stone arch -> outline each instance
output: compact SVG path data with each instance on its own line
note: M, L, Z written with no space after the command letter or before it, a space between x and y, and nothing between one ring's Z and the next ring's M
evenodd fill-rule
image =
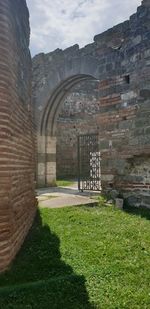
M82 81L94 80L97 79L92 76L84 74L79 74L70 77L67 79L61 82L54 90L51 94L49 99L46 105L43 113L41 118L40 127L40 135L42 136L44 135L55 136L56 124L56 120L58 116L61 106L64 101L64 100L69 92L74 86Z
M90 75L84 74L77 74L67 78L59 83L51 92L49 99L45 107L40 120L39 125L38 147L39 151L38 158L38 181L39 185L43 186L48 186L54 184L56 179L56 124L58 115L62 105L66 97L69 93L72 88L76 85L83 81L96 80L96 77Z

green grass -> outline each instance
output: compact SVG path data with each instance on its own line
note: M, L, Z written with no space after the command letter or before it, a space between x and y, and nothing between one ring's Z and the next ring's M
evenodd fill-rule
M65 186L63 187L68 186L72 186L70 185L74 184L75 181L69 180L57 180L56 182L57 186Z
M50 308L77 309L81 308L93 309L91 308L108 309L146 309L150 308L150 212L130 209L124 212L110 207L97 206L97 207L84 207L71 207L60 209L42 209L38 214L35 222L22 248L10 270L4 274L0 276L0 309L12 309L35 308L45 309Z

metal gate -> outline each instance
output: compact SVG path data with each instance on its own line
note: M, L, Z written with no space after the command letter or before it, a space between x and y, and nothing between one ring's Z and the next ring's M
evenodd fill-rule
M101 157L100 159L99 143L98 134L92 134L88 135L79 135L78 138L78 189L81 191L87 190L94 191L101 191L101 180L100 163Z

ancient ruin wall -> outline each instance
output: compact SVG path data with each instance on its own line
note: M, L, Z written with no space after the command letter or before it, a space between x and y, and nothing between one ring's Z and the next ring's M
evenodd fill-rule
M150 194L150 121L150 35L150 0L144 0L136 13L131 16L129 20L99 35L95 36L93 43L81 49L76 45L63 51L59 49L49 54L39 54L33 60L33 97L35 106L40 138L47 138L50 145L50 136L52 131L54 135L52 118L56 122L55 112L51 117L54 108L55 102L50 99L54 91L58 95L55 90L62 83L66 81L63 91L68 94L66 90L70 87L70 79L73 75L79 79L82 73L86 78L90 76L99 80L99 104L100 110L94 118L99 125L100 148L102 157L101 167L102 171L102 186L105 191L115 189L124 194L131 205L140 205L149 206ZM55 153L51 154L50 147L45 147L47 140L39 150L39 177L43 182L51 172L47 168L47 161L50 167L55 163ZM42 123L43 119L45 120L43 127ZM40 131L41 127L46 129ZM41 116L46 114L45 118ZM58 107L58 99L56 104Z
M34 184L35 155L32 113L31 98L31 61L29 49L29 17L25 0L0 0L0 272L6 269L17 253L32 223L36 208L35 207Z

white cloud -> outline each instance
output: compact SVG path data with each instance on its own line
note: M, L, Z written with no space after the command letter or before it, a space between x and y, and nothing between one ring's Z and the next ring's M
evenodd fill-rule
M94 35L98 34L119 23L129 18L130 15L136 12L136 8L140 5L141 1L139 0L127 0L123 1L119 0L41 0L27 0L30 13L31 31L31 50L33 55L42 52L49 52L57 48L66 48L74 44L78 43L81 47L93 41Z

